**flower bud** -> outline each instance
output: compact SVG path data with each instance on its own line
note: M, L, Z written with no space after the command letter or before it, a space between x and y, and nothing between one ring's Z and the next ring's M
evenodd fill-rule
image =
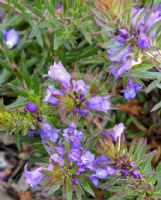
M132 171L132 176L136 179L141 179L142 177L141 173L137 170L136 169Z
M150 45L149 39L148 38L145 33L140 33L138 39L138 46L142 49L148 48Z
M27 102L26 104L26 108L29 112L33 113L37 113L38 112L38 108L36 104L31 102Z

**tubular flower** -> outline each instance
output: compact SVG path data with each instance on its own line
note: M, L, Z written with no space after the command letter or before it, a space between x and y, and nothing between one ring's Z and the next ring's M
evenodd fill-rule
M14 29L12 29L14 28L10 29L7 31L3 31L4 41L8 47L10 49L11 49L16 45L18 44L20 39L19 36L18 32Z
M129 78L128 81L126 88L125 87L122 91L121 89L121 93L123 93L125 98L128 99L132 99L136 97L136 92L141 90L142 88L142 87L139 83L133 82L131 78Z
M24 175L26 179L26 182L32 187L34 187L38 185L44 177L45 175L41 172L46 168L40 167L39 168L32 170L34 171L28 171L27 169L27 165L25 165Z
M70 88L70 81L71 77L69 73L66 70L60 60L58 63L54 62L54 64L50 66L50 71L49 69L48 75L53 79L57 81L65 87Z
M61 129L57 129L53 128L50 124L45 121L42 122L42 128L41 126L40 132L41 138L43 143L47 143L47 141L48 139L54 143L58 140L58 133L61 132Z
M115 125L113 128L109 129L103 131L103 135L109 136L114 140L112 141L117 142L117 138L120 137L121 137L122 133L123 134L125 127L123 123L118 123L120 124Z
M85 103L87 107L91 109L105 112L110 109L110 104L107 100L109 99L109 96L105 97L104 97L96 96L98 97L94 97L90 99Z

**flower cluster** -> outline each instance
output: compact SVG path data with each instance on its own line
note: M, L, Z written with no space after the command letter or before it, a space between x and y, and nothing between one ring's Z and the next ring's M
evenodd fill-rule
M66 70L61 62L60 61L57 63L53 63L55 64L51 66L49 71L48 74L51 78L55 80L61 85L61 89L57 90L54 86L50 85L49 86L47 92L47 96L45 97L45 101L49 103L56 104L60 106L62 110L70 111L73 110L73 111L81 114L82 115L87 115L88 113L88 109L90 109L105 112L110 109L109 96L104 96L106 97L100 96L96 96L89 99L86 96L89 85L86 85L84 81L82 80L72 80L71 76L70 75Z
M123 135L125 127L124 128L124 124L120 123L120 124L114 126L113 128L105 130L102 132L103 136L103 138L106 137L100 143L99 151L106 155L110 158L111 162L111 166L115 172L116 173L120 173L122 177L132 176L133 178L137 179L141 179L142 177L141 173L140 172L136 166L135 162L131 161L128 157L128 156L123 154L121 151L121 142L123 145L124 141L124 135Z
M32 128L29 128L27 134L29 137L33 137L36 133L37 132L39 132L43 143L46 144L50 141L54 143L58 140L58 133L61 132L61 129L58 129L54 128L47 122L40 117L38 113L39 112L38 107L35 103L29 102L27 102L25 108L28 112L32 113L34 117L34 122L32 124Z
M93 184L98 185L98 179L105 179L109 175L115 172L111 167L107 166L102 167L103 162L105 164L109 162L109 158L105 156L100 156L96 157L94 154L89 151L84 149L82 146L83 133L76 129L76 126L73 122L69 127L63 130L63 134L64 140L57 140L58 136L56 132L49 136L54 146L49 149L50 155L49 163L48 167L39 167L32 171L28 171L25 165L25 175L27 183L32 187L38 185L43 178L44 178L46 174L50 173L55 179L63 184L63 182L66 176L70 177L71 181L73 185L78 184L80 174L85 174L88 179L88 177L95 183ZM52 127L49 124L45 123L45 128L46 134L50 132ZM70 148L68 154L65 150L66 140L68 140L70 144ZM60 176L60 170L62 176Z
M138 49L143 50L149 48L152 43L157 30L155 26L152 26L160 21L161 21L161 11L160 4L158 7L154 8L140 8L136 6L133 7L131 13L131 24L130 29L125 27L118 28L114 33L112 37L114 37L113 42L115 47L108 50L108 54L110 59L112 63L109 67L111 71L111 72L116 78L120 77L123 73L131 69L134 65L139 64L143 61L141 59L139 56L137 60L135 60L134 56L137 48Z
M135 168L135 163L129 160L127 156L123 156L119 154L119 152L112 157L105 155L96 156L91 152L83 148L82 143L83 137L83 133L77 130L76 125L73 123L67 128L63 130L63 140L58 140L58 130L56 130L50 125L46 122L43 123L43 138L47 144L47 138L49 138L53 145L48 148L50 156L48 167L41 167L37 168L32 171L28 171L25 165L25 175L27 183L32 187L38 185L44 177L50 174L56 180L53 180L62 184L64 183L66 177L70 178L72 184L74 185L78 184L80 179L81 175L83 175L91 180L95 186L99 186L99 180L105 179L109 176L121 172L121 177L126 177L130 175L137 179L141 179L142 176L137 168ZM121 136L124 130L124 126L122 123L117 125L113 128L103 132L103 135L107 135L111 137L115 144ZM59 130L59 134L62 131L62 130ZM68 150L66 148L68 145ZM70 146L69 148L68 143Z

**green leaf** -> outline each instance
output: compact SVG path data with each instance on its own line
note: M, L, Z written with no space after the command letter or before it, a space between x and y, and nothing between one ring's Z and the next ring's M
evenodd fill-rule
M134 139L131 145L130 146L129 153L133 158L135 161L139 161L139 160L146 152L147 147L146 142L146 140L142 139L140 139L139 143L138 141Z
M95 197L95 194L91 187L87 181L88 180L83 180L85 181L82 181L81 185L86 192L87 192L94 197Z
M66 180L66 196L67 200L72 200L72 196L73 192L72 189L73 191L72 187L72 183L69 177L67 177Z
M119 194L115 194L117 195L114 195L107 199L110 200L124 200L124 198L122 198Z
M82 190L80 185L76 185L75 188L76 195L78 200L82 200Z
M32 28L32 32L30 33L30 37L32 37L36 36L36 38L40 46L43 47L43 41L41 33L40 28L38 24L35 20L30 20L29 23L31 24Z
M24 8L26 7L22 6L24 5L15 0L11 0L10 2L14 5L16 5L14 6L20 10L20 11L25 12L26 9Z
M90 33L86 30L84 29L86 28L82 28L81 31L85 38L89 44L92 44L92 39Z
M44 17L41 11L35 7L29 6L28 5L29 10L37 16L43 19Z
M4 67L0 74L0 85L2 85L7 82L7 81L12 75L10 71L9 71L5 68Z
M8 109L12 109L24 106L26 102L27 99L21 96L18 96L17 100L7 106Z
M17 130L15 134L16 144L19 151L20 153L21 149L20 136L19 130Z
M141 72L141 68L139 73L139 70L138 72L134 71L136 72L132 71L130 74L129 72L130 76L139 78L151 80L156 79L161 79L161 73L156 72L142 71Z
M57 34L55 32L54 37L54 50L57 50L59 47L59 38Z
M144 200L144 194L140 195L139 195L136 200Z
M37 95L37 97L40 93L39 80L36 75L34 75L31 80L32 84L32 86L34 90L35 95Z
M52 3L48 1L50 0L45 0L44 2L45 6L53 17L55 15L54 8L54 4L50 4Z
M52 193L54 193L60 188L61 184L57 184L59 185L55 185L48 191L47 196L48 197L52 195L54 194Z
M31 89L31 84L30 75L26 69L25 66L22 68L22 75L24 79L28 89Z
M147 88L145 90L146 93L149 93L150 92L157 87L158 87L159 84L161 80L155 80L150 84L149 84Z
M37 30L35 30L35 34L38 42L41 47L43 47L43 41L41 33L41 32L37 27Z
M153 112L161 108L161 102L157 103L151 110L151 112Z
M161 195L161 190L154 192L152 196L152 198L160 199Z
M42 1L43 0L36 0L36 4L38 9L41 10L42 8L42 4L43 6Z

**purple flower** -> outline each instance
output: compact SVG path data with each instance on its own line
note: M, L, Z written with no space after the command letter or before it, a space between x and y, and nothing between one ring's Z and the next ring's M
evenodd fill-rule
M63 9L63 5L61 1L57 1L59 2L56 4L55 10L55 14L58 16L59 16L63 13L64 7Z
M95 177L95 175L89 175L90 180L91 180L96 187L99 185L99 181L98 178Z
M73 80L72 82L73 84L74 92L78 93L80 91L81 96L84 97L87 89L89 88L89 86L85 84L83 80Z
M4 39L5 42L9 49L11 49L16 45L18 44L20 39L19 36L18 32L14 29L13 28L7 31L3 31Z
M116 125L112 128L110 129L108 129L104 131L103 132L104 135L108 135L111 136L114 141L115 142L116 142L118 137L121 137L122 133L123 134L125 127L123 123L120 123Z
M155 11L160 11L160 16L161 14L161 3L159 3L157 7L156 6Z
M55 8L56 9L58 9L62 7L62 2L60 1L59 0Z
M121 172L122 175L124 176L128 176L129 175L129 171L125 169L124 168Z
M120 43L126 43L126 40L128 40L124 37L119 36L115 39Z
M131 46L127 46L129 47L119 48L118 47L108 50L108 54L110 55L110 59L111 61L120 62L122 60L126 60L126 59L131 51Z
M156 31L156 28L152 31L148 37L146 35L150 29L152 25L156 23L157 21L161 20L160 15L160 14L159 10L155 8L153 9L148 8L144 8L140 9L139 7L133 7L132 10L132 24L133 28L137 29L138 33L141 33L139 34L138 43L139 47L143 49L146 48L148 48L150 45L150 40L154 35ZM147 19L146 18L146 13L149 13Z
M113 167L107 166L106 168L108 175L111 175L115 173L116 171Z
M79 140L80 144L83 138L83 133L79 131L76 129L76 126L73 122L68 128L64 129L63 134L64 137L69 139L72 143L76 143L76 145Z
M128 38L129 33L127 29L123 28L125 29L119 29L118 31L120 35L121 36L126 38L127 36Z
M121 76L125 71L127 71L132 68L132 60L130 59L132 52L132 45L127 45L121 43L125 43L128 36L129 36L129 32L125 29L119 29L118 32L119 36L116 37L117 42L121 44L119 47L117 44L117 46L108 50L108 54L110 55L110 60L114 62L109 66L112 74L117 78Z
M71 149L70 154L69 152L68 157L69 161L74 162L79 161L81 155L81 151L78 149Z
M142 49L148 48L150 45L149 39L148 38L145 33L140 32L142 33L139 34L138 41L138 46Z
M49 85L47 91L47 95L44 100L44 101L54 104L58 104L59 103L59 99L54 96L63 96L63 93L60 91L56 89L51 85Z
M134 167L136 165L134 161L131 161L130 164L131 167Z
M79 174L85 171L86 170L92 170L92 171L96 170L96 167L94 165L95 159L95 155L93 154L89 151L83 150L82 155L81 154L80 158L77 163L78 171L77 173Z
M42 140L43 143L46 143L47 142L47 138L48 139L54 143L56 142L58 138L58 134L61 130L62 129L57 129L53 128L50 124L45 121L43 121L42 124L42 128L40 129L40 133Z
M91 109L94 110L101 111L105 112L110 109L110 104L108 100L109 98L109 96L104 97L98 96L94 97L93 97L85 102L86 106Z
M111 48L109 45L109 48L107 52L108 56L112 62L110 66L109 66L111 74L112 74L117 78L118 78L125 72L129 70L135 65L141 63L138 63L134 62L136 47L143 49L149 48L151 43L152 43L157 30L157 26L152 26L161 20L161 12L160 5L157 7L152 7L140 8L137 6L132 7L131 14L131 30L127 30L126 28L122 27L114 31L111 38L111 44L112 42ZM107 45L101 45L106 48ZM100 22L99 25L101 26Z
M125 127L123 123L119 123L118 125L115 125L113 129L114 131L113 137L115 141L116 141L118 137L121 137L121 135L124 131Z
M128 83L125 89L121 90L121 93L123 93L125 98L128 99L132 99L136 97L136 91L140 91L142 88L143 87L139 84L135 82L134 83L130 77L128 80Z
M26 182L32 187L34 187L40 183L40 182L44 177L45 176L41 171L45 169L46 168L40 167L32 171L28 171L27 169L27 165L25 165L24 171L24 175L26 179Z
M137 6L133 7L132 6L132 10L131 14L132 20L131 21L133 28L137 29L139 31L143 28L144 24L144 19L145 13L146 13L144 8L140 9L138 8L140 7L135 7ZM141 16L141 17L138 22L138 17ZM140 14L143 13L143 15Z
M36 129L31 129L31 128L27 131L27 135L30 137L33 137L36 133Z
M31 102L27 102L29 103L26 103L26 110L27 110L32 113L37 113L38 112L38 108L36 104Z
M72 179L72 183L73 185L77 185L78 184L78 180L76 179Z
M48 73L49 76L60 83L62 86L69 89L71 87L70 85L70 81L71 77L69 73L66 70L60 60L57 64L55 61L53 66L52 64L50 67L50 69Z
M101 168L97 168L96 170L96 173L92 175L95 176L95 177L100 179L104 179L109 175L111 175L115 173L116 171L116 170L109 166Z
M5 171L0 171L0 181L7 181L7 180L9 177L11 173L11 171L9 170L3 170Z
M84 150L80 158L80 159L77 164L79 168L79 171L82 172L87 169L91 170L95 170L94 163L95 159L95 155L93 154L89 151Z
M85 116L86 115L88 114L88 110L81 108L75 108L73 111L77 113L81 113L80 114Z
M136 179L141 179L142 177L141 173L137 170L136 169L132 171L132 176Z
M161 11L159 14L159 11L158 11L151 13L151 14L147 20L145 25L145 29L144 32L147 33L148 33L148 32L150 29L152 25L161 20L160 13L161 15ZM149 36L150 39L153 37L156 32L156 28L154 28L154 29Z
M53 153L55 154L52 154L50 158L50 163L53 159L53 161L59 163L60 166L63 167L64 167L64 158L58 154L57 153Z
M107 168L98 168L97 167L96 172L94 175L95 177L101 179L105 179L107 177L108 173L109 172L105 169Z
M106 163L110 161L110 160L107 156L103 155L99 156L95 159L95 165L101 165Z
M116 64L112 63L109 67L111 69L111 73L117 78L119 77L125 72L132 68L132 60L125 60L125 61L120 64L121 63L114 63Z
M56 151L60 156L64 157L65 155L65 151L63 147L62 143L59 139L58 144L58 145L59 146L55 147Z
M106 179L108 175L111 175L115 173L117 171L111 167L107 166L109 167L99 168L98 167L95 171L97 172L95 174L89 175L90 180L92 181L95 186L98 186L99 184L99 179Z
M68 128L64 129L63 134L64 137L69 139L72 145L72 148L76 149L80 149L81 147L81 142L83 138L83 133L79 131L76 129L76 126L73 122Z
M64 110L68 112L71 111L78 113L82 115L87 115L88 113L87 107L88 108L105 112L110 109L110 103L106 100L110 97L99 97L101 96L94 97L88 100L87 100L86 96L86 92L90 85L86 85L84 81L82 80L72 80L70 75L66 70L60 61L59 60L59 64L55 63L50 68L49 73L48 71L49 76L58 81L61 85L62 86L60 91L59 91L52 86L50 84L47 91L47 96L45 97L45 101L50 103L57 104L61 107L61 110Z

